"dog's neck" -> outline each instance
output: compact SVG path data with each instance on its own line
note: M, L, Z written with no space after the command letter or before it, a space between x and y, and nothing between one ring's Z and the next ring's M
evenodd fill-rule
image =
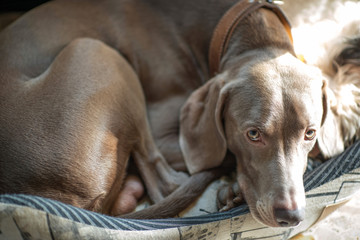
M229 62L233 62L233 60L240 57L248 52L254 51L262 51L270 56L273 55L273 57L277 56L279 52L289 52L295 56L295 54L291 40L286 30L278 17L272 11L265 9L259 9L244 19L242 23L237 26L229 42L227 50L223 56L220 63L219 70L221 71L226 69Z
M250 12L239 22L235 26L227 44L226 50L223 54L219 63L217 72L221 72L227 61L242 54L246 51L262 48L270 47L286 49L286 51L290 52L294 55L290 30L290 26L286 26L286 18L282 18L279 13L271 9L260 8ZM214 7L202 7L202 4L209 4L201 1L196 4L197 5L182 3L176 7L176 0L175 3L162 2L160 10L166 14L171 14L177 27L181 29L182 36L192 49L194 54L200 59L199 54L206 57L209 55L210 43L213 38L214 32L219 23L229 11L237 5L243 2L249 4L247 0L238 1L230 0L213 3ZM207 9L207 13L202 16L197 13L201 10L196 8ZM206 64L210 71L209 78L213 75L207 61Z
M241 0L230 8L223 16L220 20L213 32L212 38L210 43L209 52L209 61L210 75L212 76L219 72L221 58L222 58L227 49L232 36L238 25L243 23L243 19L245 19L260 9L267 9L272 11L278 18L282 22L283 26L288 34L290 40L292 43L292 38L291 29L290 25L285 15L277 5L268 2L262 1L255 1Z

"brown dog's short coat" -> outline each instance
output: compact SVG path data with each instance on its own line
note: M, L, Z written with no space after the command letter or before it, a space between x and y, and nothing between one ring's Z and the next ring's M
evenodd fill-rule
M292 44L284 25L274 11L264 8L251 12L235 27L221 60L218 72L214 77L209 76L208 51L214 29L222 16L237 1L231 0L222 1L110 0L103 1L85 0L54 0L29 12L0 33L0 86L0 193L22 193L35 194L55 199L81 207L105 213L120 214L119 199L129 158L134 159L151 198L157 203L180 185L190 179L183 171L187 171L196 176L209 169L221 165L227 153L236 157L238 182L242 193L256 219L270 226L295 226L303 217L305 198L302 180L308 153L312 149L327 106L323 92L323 82L319 71L302 63L294 55ZM193 177L200 187L209 180ZM152 212L153 217L163 217L159 212ZM214 178L215 174L209 174L208 179Z

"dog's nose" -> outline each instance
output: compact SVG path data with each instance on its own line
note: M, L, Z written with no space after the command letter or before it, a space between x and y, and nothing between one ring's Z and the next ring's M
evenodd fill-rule
M279 226L284 227L289 227L298 225L301 221L303 221L305 216L305 212L304 208L292 210L287 209L283 208L275 208L274 211L274 215Z

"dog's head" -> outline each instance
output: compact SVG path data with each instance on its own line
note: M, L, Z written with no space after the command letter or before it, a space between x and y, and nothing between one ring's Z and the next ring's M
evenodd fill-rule
M320 71L306 65L289 54L285 54L270 58L256 56L244 64L234 64L225 71L212 79L192 94L182 109L180 129L180 143L188 169L192 173L219 166L222 162L228 149L237 158L237 176L239 185L254 217L259 221L270 226L295 226L304 218L305 198L303 183L303 174L306 167L308 154L314 146L317 132L320 128L324 113L324 107L323 83Z

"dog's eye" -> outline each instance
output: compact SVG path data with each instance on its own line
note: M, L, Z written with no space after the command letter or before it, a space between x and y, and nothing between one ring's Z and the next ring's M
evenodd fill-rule
M306 131L305 136L305 140L312 140L314 139L316 135L316 131L312 129L310 129Z
M260 139L260 132L258 130L254 129L250 130L247 133L248 138L252 141L259 141Z

